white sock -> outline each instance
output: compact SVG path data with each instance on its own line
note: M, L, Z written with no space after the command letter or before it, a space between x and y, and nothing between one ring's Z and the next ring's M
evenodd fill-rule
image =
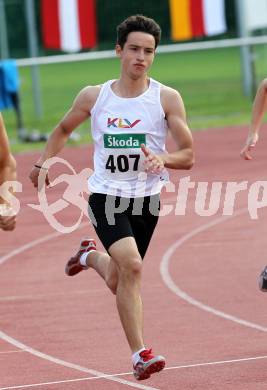
M87 267L88 267L88 265L86 261L87 259L88 254L93 251L94 251L96 250L92 249L88 252L85 252L81 255L79 260L81 265Z
M139 354L147 348L144 347L140 349L140 350L136 352L132 355L132 359L133 365L137 365L136 364L138 361L140 357Z

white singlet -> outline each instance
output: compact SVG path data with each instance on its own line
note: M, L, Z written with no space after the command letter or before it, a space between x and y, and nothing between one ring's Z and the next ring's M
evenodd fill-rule
M89 192L113 195L129 198L147 196L158 194L169 178L166 168L160 175L156 174L146 173L143 162L145 158L140 147L144 143L154 154L161 154L165 152L165 143L167 132L165 116L160 99L161 84L150 78L149 88L142 94L133 98L124 98L117 96L110 87L115 80L110 80L103 84L96 102L91 111L91 121L92 135L94 142L94 172L88 182Z

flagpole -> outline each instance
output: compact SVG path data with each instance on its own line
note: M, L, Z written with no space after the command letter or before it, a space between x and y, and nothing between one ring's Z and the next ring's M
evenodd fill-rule
M27 24L27 29L28 45L30 57L38 57L38 48L36 28L36 23L34 5L33 0L25 0L25 8ZM31 68L31 72L33 92L35 111L38 118L42 118L43 114L41 99L40 80L39 70L38 66L33 65Z
M7 30L6 17L4 0L0 0L0 58L3 59L7 59L9 56L8 39L7 34Z
M240 48L241 62L243 81L243 91L245 95L251 97L254 89L255 83L255 76L253 66L253 57L251 51L251 47L247 45ZM244 4L244 0L236 0L236 7L237 19L238 33L240 37L247 37L248 35L246 10Z

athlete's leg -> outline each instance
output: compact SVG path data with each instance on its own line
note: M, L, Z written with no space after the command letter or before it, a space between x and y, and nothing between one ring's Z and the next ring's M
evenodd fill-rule
M118 279L118 272L117 267L115 263L111 257L106 253L98 251L88 253L86 261L87 265L95 270L105 281L110 290L115 294L116 294ZM130 216L130 222L132 229L134 238L136 242L140 256L144 258L146 252L158 220L158 216L154 216L148 213L147 215L143 216Z
M105 280L108 286L116 295L117 306L123 328L133 354L134 375L138 380L147 379L150 375L163 369L166 360L161 356L154 356L151 351L144 348L143 333L143 317L142 302L140 292L140 288L142 268L142 258L145 253L157 222L157 218L151 220L145 209L143 209L143 215L133 216L131 211L123 213L116 213L114 216L115 222L112 226L107 221L105 213L105 197L100 194L96 194L90 197L89 204L97 222L94 226L97 234L108 254L97 251L91 251L87 254L83 254L82 263L86 268L91 266Z
M117 272L117 277L116 281L117 287L116 298L118 310L125 333L131 349L134 352L138 351L144 347L143 336L142 302L140 295L140 288L142 265L142 259L135 240L130 220L131 211L131 207L124 212L114 212L114 224L110 224L106 215L106 207L115 205L118 210L121 198L109 198L107 204L107 197L102 194L94 194L89 197L89 202L91 218L94 217L95 221L94 227L100 240L115 264ZM93 253L88 255L88 262L92 261L91 265L105 279L109 273L114 278L114 268L108 257L98 256ZM146 232L144 231L143 237L146 242Z
M81 271L86 270L89 268L93 268L105 281L107 285L114 294L116 294L117 282L117 269L115 264L109 255L105 253L96 250L96 243L94 239L90 238L85 238L81 240L80 246L78 250L75 255L70 258L65 267L65 273L69 276L74 276L81 272Z
M109 251L117 267L118 275L118 279L116 299L119 314L128 342L133 353L144 347L143 334L143 323L142 302L140 292L140 287L142 268L142 261L135 241L133 237L126 237L117 241L110 246Z
M116 265L112 258L107 254L103 252L97 251L92 251L94 252L90 252L87 254L86 263L90 269L91 268L92 268L102 277L113 294L116 294L118 278L117 266Z
M130 224L127 217L122 214L116 214L114 209L115 218L114 219L115 224L110 224L107 218L107 205L114 208L118 206L120 199L113 196L109 196L102 194L95 193L90 195L89 200L89 216L92 222L96 232L100 240L107 251L107 254L102 252L96 251L88 254L86 260L86 264L90 267L96 270L96 271L105 281L110 290L115 294L116 294L118 279L118 273L117 266L110 255L109 248L113 243L124 237L133 235Z

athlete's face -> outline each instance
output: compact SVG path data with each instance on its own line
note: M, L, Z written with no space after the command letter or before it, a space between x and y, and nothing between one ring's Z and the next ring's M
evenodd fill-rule
M146 74L149 68L152 64L154 59L155 53L155 41L154 37L150 34L142 32L131 32L128 36L123 48L119 45L116 46L116 54L121 58L122 71L132 78L137 79L141 77Z

